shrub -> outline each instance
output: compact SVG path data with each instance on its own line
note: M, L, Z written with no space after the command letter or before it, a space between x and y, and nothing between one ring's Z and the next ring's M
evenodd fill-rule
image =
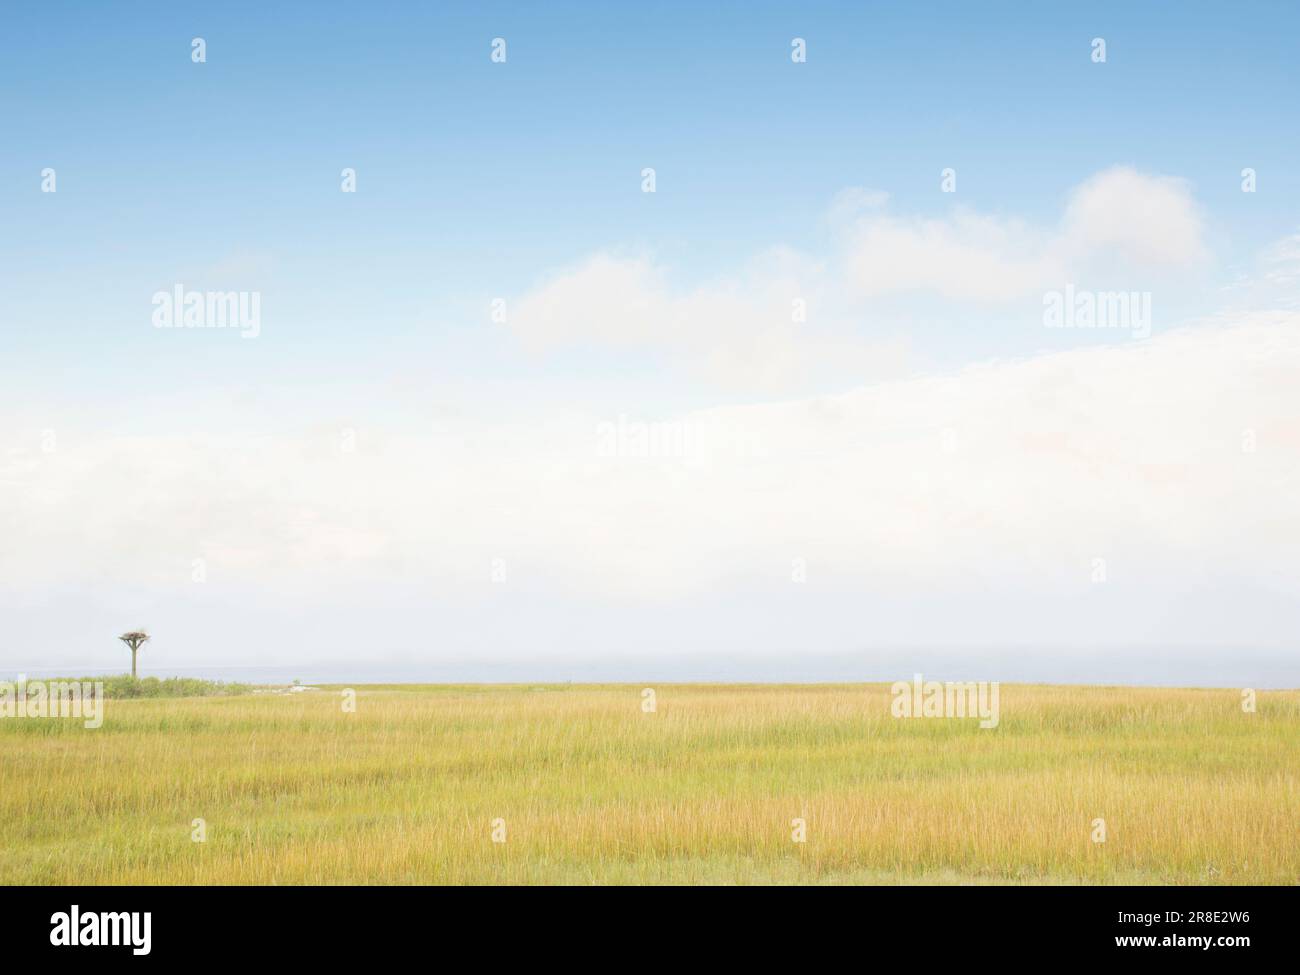
M175 677L160 679L156 677L134 678L128 675L106 677L84 678L79 679L88 682L103 681L105 698L114 699L137 698L169 698L225 696L249 693L252 688L247 684L205 680L197 678Z

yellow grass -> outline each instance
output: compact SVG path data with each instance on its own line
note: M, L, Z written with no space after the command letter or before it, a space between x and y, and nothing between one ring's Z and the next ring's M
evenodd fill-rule
M1239 691L1003 686L1000 727L982 731L975 720L893 719L888 685L759 686L658 685L656 714L642 713L640 686L358 687L356 714L342 711L339 690L226 698L108 701L104 727L90 731L74 720L5 719L0 730L0 882L25 884L578 883L1300 883L1300 694L1261 691L1256 714L1242 713ZM807 820L806 843L791 841L794 818ZM491 822L505 820L506 843L492 842ZM194 819L206 820L206 842L191 841ZM1106 820L1107 842L1091 841L1096 818Z

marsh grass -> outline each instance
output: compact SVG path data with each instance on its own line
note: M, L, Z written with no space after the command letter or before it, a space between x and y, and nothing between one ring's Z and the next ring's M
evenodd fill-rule
M103 683L105 697L111 699L204 697L246 694L253 690L252 685L181 677L158 678L154 677L137 678L128 675L76 679L82 683Z
M657 685L657 714L641 712L640 685L358 687L356 713L344 713L337 688L309 694L109 701L101 729L55 720L0 720L0 882L55 884L246 883L1300 883L1300 694L1261 691L1256 714L1242 713L1238 691L1003 685L1000 727L982 731L974 720L893 719L887 685ZM791 819L807 821L807 842L791 842ZM505 819L508 842L492 843L490 822ZM193 819L206 820L207 842L191 842ZM1090 840L1095 818L1106 820L1106 843Z

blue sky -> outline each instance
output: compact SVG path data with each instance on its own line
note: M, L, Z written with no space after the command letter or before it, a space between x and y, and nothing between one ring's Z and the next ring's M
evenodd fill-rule
M41 634L51 606L72 602L47 650L74 664L91 629L166 617L187 649L176 664L212 664L223 620L254 619L284 648L311 613L316 654L344 654L349 630L382 605L405 627L428 610L416 593L436 593L456 632L483 633L470 578L500 550L538 571L513 628L494 619L489 655L526 658L537 629L582 612L601 619L567 652L596 655L631 599L657 620L692 620L681 651L786 652L805 632L820 652L845 652L885 640L856 630L862 580L850 552L878 552L893 599L875 590L891 645L1050 644L1054 622L1097 615L1066 583L1011 623L1045 577L1097 558L1086 538L963 534L974 524L1031 526L1073 513L966 505L992 480L1104 498L1126 517L1095 522L1096 546L1124 546L1128 513L1143 511L1150 532L1127 554L1154 574L1177 562L1188 575L1164 577L1165 610L1129 593L1089 637L1105 647L1239 641L1255 647L1293 619L1294 570L1253 569L1225 526L1190 557L1178 547L1226 499L1255 508L1260 545L1292 516L1269 508L1297 471L1288 400L1270 385L1291 376L1292 321L1257 317L1294 311L1300 203L1296 7L1288 3L1078 4L129 4L56 3L6 9L0 34L0 220L0 415L6 421L16 619ZM734 463L679 501L672 523L611 538L684 476L675 461L591 488L590 427L621 416L697 424L715 410L774 445L770 470ZM151 295L176 286L260 292L263 322L255 342L224 330L162 331L150 326ZM1152 335L1042 328L1043 295L1066 284L1153 293ZM754 610L805 549L827 566L814 620ZM910 444L953 443L962 424L1000 433L960 471L927 467ZM1273 435L1268 470L1194 466L1246 429ZM873 450L861 468L845 469L835 439L806 467L801 449L825 430L798 428L810 414ZM368 488L320 459L350 430L374 466ZM818 478L839 479L846 535L816 524ZM1003 548L1011 552L984 610L985 578L947 570ZM1089 485L1041 452L1063 438L1091 476L1126 457L1114 476ZM922 525L946 524L969 548L917 557ZM1202 584L1228 592L1212 624L1178 609ZM1156 482L1171 472L1220 480L1185 505ZM978 617L967 626L915 608L936 592ZM932 509L911 507L916 484L962 484ZM284 608L251 608L247 595L284 584ZM202 595L183 584L195 557L214 566ZM25 551L46 552L48 571L24 579ZM809 300L807 328L788 327L790 301ZM1217 415L1200 414L1195 389L1225 397ZM744 519L760 521L766 549L751 552ZM1183 326L1227 316L1229 337ZM1243 637L1225 621L1248 606L1253 629ZM607 519L594 534L573 512L595 508ZM1132 434L1124 413L1169 424ZM879 487L875 521L853 506ZM580 573L553 590L577 559L610 591ZM343 167L357 170L357 193L339 192ZM56 461L32 446L58 430ZM488 318L497 297L511 308L506 325ZM957 170L957 193L939 192L945 167ZM901 524L913 524L913 544L891 548ZM207 63L191 62L191 38L206 40ZM442 525L461 531L438 562ZM1131 375L1133 384L1105 394L1109 374ZM494 37L506 39L507 63L489 60ZM794 37L807 40L807 63L791 63ZM45 167L57 170L57 193L40 192ZM1243 168L1257 171L1258 192L1242 193ZM641 192L642 168L656 169L656 192ZM1090 60L1094 37L1106 39L1106 63ZM1079 389L1105 407L1070 405Z
M886 190L908 212L939 215L955 203L1032 219L1053 219L1070 187L1106 165L1125 164L1190 180L1227 264L1296 229L1298 187L1293 48L1298 13L1288 4L1180 4L1176 18L1159 5L937 4L921 13L905 4L736 4L558 5L454 4L367 5L56 4L7 11L0 98L7 131L0 153L10 307L24 352L50 354L73 336L105 356L149 356L148 340L126 326L137 291L184 270L251 253L273 263L292 325L341 358L353 355L353 323L363 313L373 334L463 343L487 296L518 291L546 271L605 247L651 247L688 281L726 268L771 243L816 249L825 230L819 217L837 191L859 185ZM1247 164L1260 171L1261 196L1242 197L1237 173ZM37 173L47 165L59 171L58 197L39 194ZM948 165L960 173L955 198L937 193L938 171ZM338 193L339 169L356 167L361 191L352 198ZM640 168L657 169L660 190L650 200L638 191ZM794 66L787 55L794 35L808 40L809 62ZM508 40L508 63L490 64L487 48L495 35ZM208 63L189 62L190 37L208 40ZM1107 64L1089 62L1093 36L1107 37ZM505 371L510 357L488 347L473 354Z

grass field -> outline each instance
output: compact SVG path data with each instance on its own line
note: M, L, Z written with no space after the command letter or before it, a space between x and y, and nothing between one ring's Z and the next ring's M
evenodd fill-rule
M1239 691L1002 686L1000 726L983 731L973 719L893 719L888 685L657 685L656 713L642 712L640 686L358 686L355 713L344 713L338 688L299 694L107 701L104 725L93 731L68 718L0 720L0 882L11 884L592 883L1221 883L1300 883L1300 693L1260 692L1257 713L1243 713ZM793 819L806 820L806 842L792 841ZM1092 841L1097 818L1105 819L1106 842ZM205 820L206 839L194 842L195 819Z

